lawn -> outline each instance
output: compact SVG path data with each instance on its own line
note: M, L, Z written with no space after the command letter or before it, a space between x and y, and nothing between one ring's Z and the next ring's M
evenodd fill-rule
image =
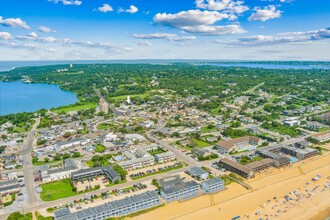
M200 148L204 148L205 147L210 146L210 144L201 140L193 139L194 143L195 143L196 147Z
M94 161L90 160L86 161L86 163L89 167L93 168L94 166ZM102 160L101 162L101 166L106 166L110 165L110 162L107 160Z
M131 99L137 97L141 98L145 98L150 95L150 93L148 90L146 93L142 94L137 94L129 95ZM123 96L109 97L110 100L118 101L121 101L126 100L128 95L121 95Z
M73 105L65 106L54 109L52 109L53 112L60 113L64 111L66 113L72 111L77 111L85 109L94 108L98 107L96 103L87 102L89 103L81 103Z
M44 201L50 201L73 196L78 194L72 191L72 187L70 183L70 179L63 179L55 182L46 183L41 185L42 191L40 194L40 198Z

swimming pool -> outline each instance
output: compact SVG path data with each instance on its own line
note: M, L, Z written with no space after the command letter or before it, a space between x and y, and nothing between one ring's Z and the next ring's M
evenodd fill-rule
M290 163L295 163L297 160L297 158L293 157L290 158Z
M123 157L119 155L120 156L116 156L115 159L118 161L122 161L123 159Z

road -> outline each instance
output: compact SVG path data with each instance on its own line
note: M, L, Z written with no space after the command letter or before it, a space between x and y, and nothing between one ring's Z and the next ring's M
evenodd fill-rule
M35 123L32 128L27 137L25 145L22 150L21 153L24 163L23 168L20 170L23 172L24 176L24 180L28 197L28 200L29 204L33 205L40 200L37 194L36 193L34 185L34 179L33 172L35 168L32 163L31 151L33 150L33 145L34 139L37 129L37 127L40 122L40 118L37 118Z

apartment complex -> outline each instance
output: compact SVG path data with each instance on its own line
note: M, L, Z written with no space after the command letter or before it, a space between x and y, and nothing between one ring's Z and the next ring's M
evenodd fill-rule
M68 158L63 161L63 166L60 168L54 169L50 169L48 165L42 165L39 170L41 179L43 182L47 182L66 178L70 178L72 172L78 171L79 168L78 167L74 161L72 159Z
M124 198L124 199L114 201L80 211L73 213L72 214L68 208L61 209L54 212L55 220L102 220L107 218L124 216L125 215L156 206L161 204L160 198L158 194L154 191L149 191L144 193Z
M172 161L176 159L176 157L175 153L171 151L168 151L163 153L157 154L155 156L155 160L156 158L157 163L164 163Z
M212 193L220 191L225 189L225 184L223 180L217 177L204 181L201 185L202 189L207 193Z
M161 197L168 202L171 202L177 200L184 200L192 198L198 196L200 192L200 189L199 184L194 181L187 181L189 182L185 182L177 184L167 188L161 189L160 194L161 192Z
M225 169L235 173L248 179L254 177L254 173L252 169L248 167L237 163L227 158L224 158L219 161L220 167L224 168Z
M229 140L224 141L220 141L216 144L218 148L219 153L223 154L227 154L233 151L241 151L246 150L252 147L256 147L259 143L260 139L256 137L250 136L245 136L243 137L237 138Z
M103 175L107 177L112 183L119 182L121 181L121 178L119 174L115 171L113 169L111 166L108 166L104 167L98 167L94 168L84 169L77 171L71 173L71 180L73 181L77 181L82 180L87 178L91 178Z
M315 134L312 134L311 137L312 138L318 141L319 142L325 142L330 140L330 131L326 131L324 132L319 133Z

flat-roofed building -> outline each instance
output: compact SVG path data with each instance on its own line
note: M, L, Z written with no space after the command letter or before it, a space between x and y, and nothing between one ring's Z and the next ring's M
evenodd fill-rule
M57 220L102 220L107 218L118 217L122 216L142 210L154 207L160 205L161 203L159 195L154 191L147 191L147 192L140 194L135 195L118 200L103 204L95 207L89 208L73 213L70 212L69 208L65 208L54 211L54 219Z
M177 185L184 183L182 179L179 175L173 175L175 176L171 176L163 178L158 181L158 184L160 188L169 188L174 186Z
M330 131L326 131L324 132L319 133L315 134L312 134L311 137L312 138L318 141L319 142L325 142L330 140Z
M157 154L155 156L155 160L156 158L157 163L164 163L172 161L176 159L176 157L175 153L171 151L168 151L163 153Z
M220 167L225 168L225 169L235 173L245 178L249 178L254 177L254 173L253 170L248 167L237 163L227 158L224 158L219 161Z
M178 184L168 188L161 189L160 194L161 192L161 197L168 202L171 202L177 200L185 200L198 196L200 192L200 188L198 184L194 181L188 181L190 182L185 182L181 184Z
M278 156L280 157L277 157L273 159L274 161L275 168L276 166L277 168L290 165L290 159L286 157Z
M241 137L229 140L216 142L218 143L215 145L218 147L218 151L222 154L227 154L233 151L241 151L246 150L250 148L255 147L259 144L260 139L256 137L250 136L243 136L245 137Z
M79 169L75 162L72 159L68 158L63 161L63 166L60 168L54 169L50 169L48 165L43 165L39 168L40 176L42 181L45 182L62 179L66 178L70 178L72 172L74 172L78 170Z
M262 170L267 169L271 167L274 167L275 165L274 160L269 158L266 158L259 161L257 161L247 164L246 166L252 170L254 172L258 172Z
M211 193L220 191L225 189L225 184L223 180L217 177L204 181L201 185L202 189L207 193Z
M119 165L122 166L123 169L128 170L133 170L137 169L154 165L155 161L153 156L145 156L147 157L138 158L130 160L120 162Z
M190 175L199 179L203 179L204 180L208 178L209 177L209 173L203 169L199 167L191 167L189 171Z
M298 158L299 159L306 159L310 157L314 156L318 154L318 151L316 149L308 148L303 149L287 146L283 146L281 150L281 152L285 153Z

